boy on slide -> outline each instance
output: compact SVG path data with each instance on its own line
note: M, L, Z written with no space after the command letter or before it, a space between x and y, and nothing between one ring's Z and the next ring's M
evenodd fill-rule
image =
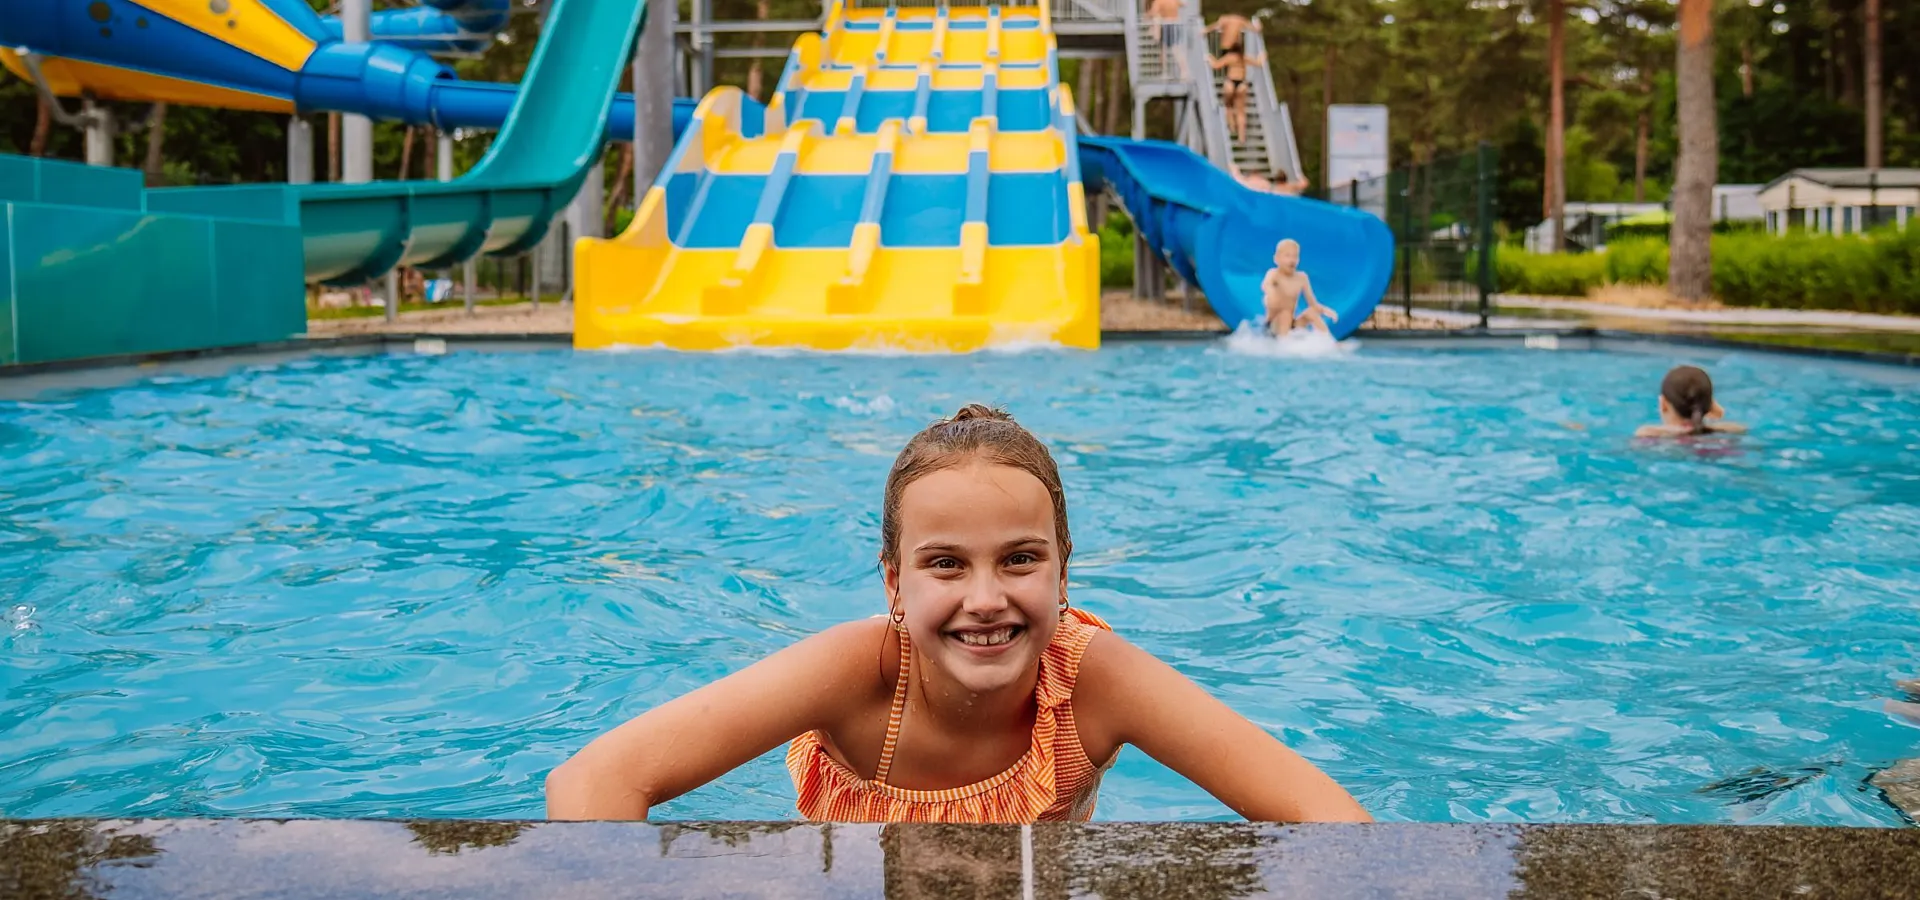
M1267 325L1275 337L1284 337L1298 324L1331 334L1327 321L1338 321L1338 314L1317 300L1307 275L1298 269L1300 249L1296 241L1284 238L1276 245L1273 258L1274 266L1266 274L1262 282ZM1305 300L1305 310L1296 311L1303 295Z
M1671 369L1662 382L1658 401L1659 423L1639 427L1634 436L1638 438L1686 437L1715 433L1739 434L1747 431L1746 426L1724 421L1725 411L1714 399L1712 382L1707 373L1699 367L1682 365Z

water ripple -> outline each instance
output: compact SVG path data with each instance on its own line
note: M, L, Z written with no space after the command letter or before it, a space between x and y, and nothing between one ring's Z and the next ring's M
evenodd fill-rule
M0 403L0 813L15 815L537 816L544 773L597 732L828 625L881 610L875 566L880 491L890 458L919 425L970 400L1003 401L1052 445L1064 468L1075 531L1074 598L1332 772L1385 819L1897 824L1863 777L1920 744L1920 729L1882 711L1893 677L1914 674L1920 588L1920 395L1903 374L1733 354L1707 358L1730 409L1763 429L1720 457L1630 443L1669 358L1628 354L1396 351L1374 346L1324 359L1246 353L1242 347L1144 346L1103 351L943 357L518 353L311 359ZM1103 790L1103 818L1220 818L1228 811L1150 760L1127 752ZM780 818L792 810L777 752L660 811L673 817Z

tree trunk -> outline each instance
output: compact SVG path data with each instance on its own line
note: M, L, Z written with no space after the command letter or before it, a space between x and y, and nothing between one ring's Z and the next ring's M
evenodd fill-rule
M1752 98L1754 91L1754 68L1751 41L1743 40L1740 47L1742 61L1740 71L1743 97Z
M620 159L613 189L609 194L603 213L606 233L610 235L615 233L614 223L615 219L614 214L624 203L633 180L631 176L634 159L633 148L630 141L621 144Z
M1564 158L1565 111L1564 106L1564 48L1565 0L1549 0L1549 59L1550 103L1548 132L1546 136L1544 186L1544 218L1550 225L1550 252L1558 253L1565 249L1564 218L1565 203Z
M1711 293L1711 259L1712 193L1717 176L1718 142L1713 80L1712 0L1680 0L1676 65L1679 147L1672 201L1673 218L1670 233L1669 291L1684 301L1706 301Z
M34 130L29 145L29 155L36 157L44 156L51 128L51 108L44 96L38 98L38 104Z
M145 183L149 186L158 186L161 182L163 171L165 128L168 106L165 102L154 103L146 138L146 145L143 169Z
M397 180L408 180L409 174L415 130L414 126L409 125L403 131L403 141L400 154Z
M1837 57L1836 62L1840 83L1839 95L1841 103L1851 106L1859 103L1858 81L1853 52L1853 41L1856 37L1851 19L1840 0L1830 0L1835 22L1834 31L1827 37L1832 50Z
M1320 145L1323 149L1322 162L1323 168L1322 191L1329 191L1333 188L1330 161L1332 154L1330 129L1327 116L1334 99L1334 88L1337 48L1331 43L1325 47L1325 56L1323 70L1323 107L1318 121L1322 131Z
M1078 61L1078 70L1073 95L1073 105L1077 116L1085 121L1089 111L1094 88L1094 59L1083 59ZM1094 124L1088 120L1089 125Z
M1634 203L1645 203L1645 181L1649 155L1650 131L1650 112L1643 107L1637 116L1634 185Z
M763 96L762 90L764 86L763 61L756 56L752 61L748 70L746 92L749 96L764 102L767 98ZM770 0L757 0L755 7L755 20L766 21L770 18ZM752 39L752 46L759 49L763 44L765 34L756 32Z
M1870 170L1882 166L1883 134L1881 43L1881 0L1866 0L1863 15L1865 20L1864 37L1866 139L1865 164Z
M1101 134L1121 134L1122 122L1122 112L1128 105L1126 94L1126 68L1122 59L1116 58L1105 62L1105 87L1103 91ZM1096 222L1091 226L1096 230L1104 224L1110 213L1110 200L1107 192L1103 189L1097 197L1095 206Z
M327 177L330 182L339 182L341 178L341 161L340 157L341 133L341 118L339 113L333 112L327 115L328 126L327 139Z

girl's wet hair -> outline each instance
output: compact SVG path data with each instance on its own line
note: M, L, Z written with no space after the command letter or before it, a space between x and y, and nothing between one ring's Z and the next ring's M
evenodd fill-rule
M1063 562L1070 557L1072 545L1068 527L1065 497L1056 464L1046 446L1005 411L976 403L966 405L950 417L936 421L913 437L897 457L886 482L883 508L881 561L897 564L899 560L900 508L905 487L926 475L976 459L1025 471L1042 482L1052 501L1057 542Z
M1714 405L1712 380L1703 369L1693 366L1677 366L1666 375L1661 386L1660 393L1677 415L1699 428Z

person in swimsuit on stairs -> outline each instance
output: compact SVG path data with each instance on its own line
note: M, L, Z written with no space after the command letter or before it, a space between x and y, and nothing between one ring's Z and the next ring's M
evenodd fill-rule
M1236 14L1220 16L1207 30L1220 32L1220 56L1209 59L1214 70L1224 69L1225 77L1221 86L1221 102L1233 131L1233 137L1236 142L1244 141L1247 125L1247 103L1250 92L1248 65L1265 65L1264 54L1249 58L1246 54L1244 33L1249 30L1260 31L1259 23Z
M1059 470L1045 446L1004 412L973 404L926 428L908 442L888 475L881 514L880 564L887 614L832 627L700 689L656 707L594 740L546 778L547 813L553 819L644 819L652 808L720 777L784 743L801 815L829 821L1012 823L1089 819L1101 779L1123 745L1131 744L1189 779L1247 819L1268 821L1369 821L1367 811L1326 774L1170 666L1116 635L1100 618L1070 603L1067 588L1072 545Z

